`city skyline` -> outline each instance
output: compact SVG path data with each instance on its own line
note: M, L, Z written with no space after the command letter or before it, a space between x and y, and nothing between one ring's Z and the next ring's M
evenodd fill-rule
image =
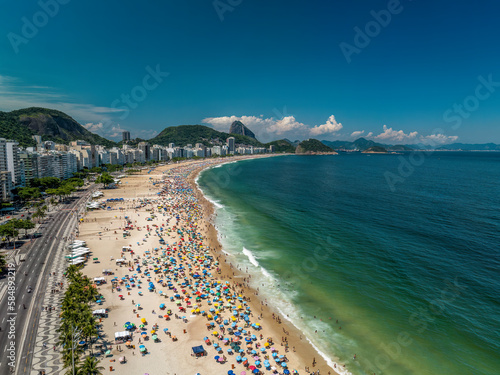
M138 4L131 1L81 4L64 0L49 0L31 4L14 3L2 16L0 50L3 58L0 68L0 110L7 111L33 106L41 106L60 110L72 116L89 130L114 140L120 140L124 130L130 131L133 138L150 139L166 127L184 124L203 124L227 132L232 121L241 120L263 142L285 138L291 139L352 140L361 137L388 144L500 143L499 117L500 53L491 45L499 31L494 18L500 6L492 1L475 4L463 1L431 4L415 1L362 1L355 5L318 1L306 4L299 2L246 2L242 1L170 4L159 2Z

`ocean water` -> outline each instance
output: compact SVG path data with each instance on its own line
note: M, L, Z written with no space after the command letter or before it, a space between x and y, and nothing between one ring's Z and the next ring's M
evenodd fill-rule
M267 299L292 321L330 361L345 364L352 374L462 374L500 374L500 153L442 153L407 155L384 155L348 154L321 156L286 156L237 162L204 171L197 181L205 195L216 204L216 223L222 245L234 264L253 275L253 283Z

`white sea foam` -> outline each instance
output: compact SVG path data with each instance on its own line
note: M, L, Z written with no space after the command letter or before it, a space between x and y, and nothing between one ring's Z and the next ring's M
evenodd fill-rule
M274 277L263 267L261 267L261 272L262 272L265 277L266 275L266 277L271 279L274 280Z
M217 208L220 209L224 208L225 206L221 204L217 201L212 199L205 195L205 198Z
M258 285L262 282L269 284L268 288L261 290L263 296L266 295L274 300L278 299L282 303L273 303L281 315L298 329L305 337L315 350L325 361L329 366L341 375L351 375L353 374L331 359L310 340L305 332L300 326L300 314L297 307L291 302L297 292L291 291L284 292L275 286L280 284L280 281L273 276L268 270L261 266L251 251L243 247L243 253L251 264L258 268L260 272L256 272L249 269L256 277L251 283ZM217 224L215 227L218 234L218 238L221 243L228 251L222 250L223 253L228 256L238 257L238 253L236 246L238 246L238 238L233 238L231 234L237 213L232 212L229 218L229 211L223 210L217 218ZM223 205L207 196L199 186L197 181L201 173L194 179L198 187L208 201L212 203L218 209L224 208ZM237 163L238 161L219 164L212 168L218 168L225 164ZM279 306L286 306L287 315Z
M294 321L294 320L289 317L289 314L286 314L280 307L276 306L277 310L279 311L283 318L290 322L293 325L301 332L303 333L306 339L312 346L316 351L325 361L329 366L337 372L342 375L351 375L353 374L346 369L343 369L343 366L336 362L331 359L314 344L305 333ZM292 308L296 313L296 310L293 306Z
M259 267L259 263L256 259L252 252L249 250L245 248L244 247L242 252L247 256L249 260L255 267Z

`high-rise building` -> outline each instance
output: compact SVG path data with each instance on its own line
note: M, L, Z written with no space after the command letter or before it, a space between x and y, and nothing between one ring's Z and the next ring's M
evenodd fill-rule
M228 150L230 154L234 154L235 150L235 138L233 137L229 137L228 136L227 141Z
M12 177L11 172L8 171L7 160L7 153L6 140L2 138L0 141L0 197L3 202L8 202L11 200L12 196L11 192L12 188Z
M148 142L140 142L138 145L138 149L142 151L143 153L143 155L144 161L148 161L152 159L151 158L150 146Z
M122 134L122 138L123 142L131 141L130 140L130 132L128 131L123 131Z
M6 141L7 169L11 173L11 177L14 187L21 186L25 186L25 180L24 165L21 161L19 157L19 153L20 151L18 143L14 141Z

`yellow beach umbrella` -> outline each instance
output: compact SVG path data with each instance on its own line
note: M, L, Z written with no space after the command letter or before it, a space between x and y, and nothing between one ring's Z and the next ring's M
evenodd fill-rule
M218 334L217 330L216 332L215 330L213 333L214 336L217 336Z

